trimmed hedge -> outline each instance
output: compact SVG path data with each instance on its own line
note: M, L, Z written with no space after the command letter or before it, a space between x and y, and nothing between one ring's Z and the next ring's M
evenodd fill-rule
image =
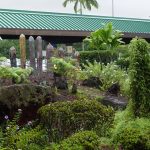
M129 121L125 121L120 123L116 126L115 126L116 128L113 133L112 139L114 144L122 146L123 150L150 150L150 121L148 117L148 119L144 118L137 118L137 119Z
M99 137L95 132L91 131L81 131L79 132L74 134L70 137L62 141L58 144L54 144L52 147L52 150L98 150L99 148Z
M117 60L118 56L118 52L111 51L105 50L101 50L97 51L84 51L80 52L80 63L83 64L81 63L86 63L87 60L92 63L93 62L95 61L104 63L105 64L110 63L112 61Z
M47 105L42 107L39 109L39 113L41 117L41 121L44 125L48 132L50 140L56 142L61 140L71 135L76 132L80 131L81 130L92 130L99 131L100 133L100 129L104 129L104 124L106 127L106 125L110 127L113 121L114 117L114 112L112 108L104 106L95 100L75 100L77 101L69 102L71 101L59 102L51 103Z

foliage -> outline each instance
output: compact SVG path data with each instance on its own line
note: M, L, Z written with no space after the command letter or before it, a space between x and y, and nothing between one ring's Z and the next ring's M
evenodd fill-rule
M87 150L85 149L92 150L98 150L99 142L99 137L95 132L91 131L81 131L77 133L76 133L70 137L69 137L66 139L60 142L60 144L54 144L52 147L53 150Z
M75 47L75 50L80 51L82 51L82 43L80 42L76 43L73 43L72 45L74 49ZM84 47L85 47L85 46L84 45Z
M41 129L41 127L39 126L33 127L33 122L29 121L28 124L23 127L17 124L19 120L21 112L21 110L20 110L10 122L9 118L6 118L6 125L4 128L2 133L3 135L2 142L3 140L1 147L5 147L8 150L20 149L25 150L29 150L33 149L36 150L40 150L44 148L48 143L48 140L46 136L45 130Z
M137 116L145 116L150 115L150 57L148 51L148 43L143 39L136 39L136 38L132 40L130 47L131 52L130 63L130 76L131 80L130 89L130 96L132 101L133 111L136 117Z
M114 145L112 143L111 139L107 137L100 137L99 142L99 146L100 150L106 150L104 149L108 150L106 149L110 150L114 150ZM116 150L117 150L117 149L116 148Z
M130 54L129 47L128 45L120 45L120 47L119 45L117 49L116 49L119 54L119 56L117 60L116 59L116 64L122 68L123 69L128 70L130 62L129 63L129 58Z
M112 120L113 122L114 113L113 109L109 107L108 108L102 105L98 102L95 100L92 101L88 100L76 100L72 102L67 101L65 102L59 102L51 103L47 105L42 107L39 109L39 113L41 117L41 120L47 130L48 130L49 134L50 141L58 141L69 136L70 135L78 131L83 130L92 130L92 129L96 131L97 126L100 132L100 129L103 129L103 124L107 124L107 126L111 126ZM102 133L97 133L100 134Z
M15 83L23 83L29 81L27 80L30 74L32 73L33 69L31 68L24 69L20 68L14 68L10 67L0 66L0 78L8 79L12 79Z
M0 62L6 61L7 58L5 57L0 57Z
M84 75L86 79L89 79L91 77L96 77L101 78L102 68L103 70L104 65L95 61L94 63L91 63L87 61L87 64L83 64L82 63L83 69L84 67L83 72L86 74Z
M129 67L129 57L123 57L119 59L116 61L116 64L122 68L122 69L126 69L126 71Z
M116 63L111 63L106 65L95 62L93 64L89 62L87 62L87 65L83 65L84 70L83 68L84 77L87 79L89 79L91 77L98 77L101 82L102 82L102 86L101 88L102 90L106 90L114 83L119 83L119 84L121 87L121 92L126 95L130 94L129 93L129 89L130 89L129 85L130 81L128 75L125 71L120 69L117 65L114 64Z
M95 51L84 51L80 52L80 60L81 66L84 62L85 63L85 65L87 60L92 63L95 62L93 61L100 62L105 64L109 63L114 60L117 60L118 56L118 53L114 51L113 52L106 50L97 51L99 50Z
M82 13L82 6L84 9L91 10L91 8L92 6L96 8L98 8L98 4L97 0L66 0L63 2L63 6L66 7L69 2L71 3L72 2L76 3L74 5L74 9L75 13L80 12L81 15ZM78 11L78 5L80 5L80 9Z
M21 56L20 55L19 50L19 41L17 40L0 40L0 56L3 56L9 58L9 50L13 45L16 49L17 53L17 57Z
M122 38L121 38L123 34L119 31L118 30L114 30L113 27L112 23L111 22L107 24L103 27L104 28L99 29L94 32L91 33L90 37L85 39L86 42L87 40L90 44L92 49L93 48L95 50L113 50L117 47L122 43Z
M138 118L134 120L132 119L128 120L120 121L116 127L115 125L115 129L113 133L112 139L114 144L119 145L121 145L123 149L128 150L139 149L146 150L150 149L150 120L148 119L142 118Z
M3 64L3 62L4 64L7 59L6 57L5 57L0 57L0 66L4 65Z
M52 68L54 72L64 76L67 76L67 74L69 70L72 70L76 67L72 65L72 62L69 62L69 59L68 62L66 61L62 58L59 58L53 57L52 56L51 61L53 65L53 68Z
M126 85L128 85L130 81L128 75L125 71L120 69L118 66L113 63L109 63L111 64L107 64L107 66L104 66L102 70L101 77L102 82L104 83L103 85L103 89L107 89L114 83L119 83L119 84L121 88L122 93L126 94L127 95L129 91L129 86Z
M77 81L80 79L82 79L82 72L80 68L79 63L78 64L77 60L71 58L67 58L69 57L62 59L64 58L57 58L53 57L52 56L51 61L53 65L52 69L55 74L60 75L60 76L65 78L66 80L67 78L69 83L72 87L72 92L75 84L76 88L77 86Z

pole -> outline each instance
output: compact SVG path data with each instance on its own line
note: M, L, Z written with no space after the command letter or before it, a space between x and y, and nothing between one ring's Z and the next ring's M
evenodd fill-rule
M114 17L114 0L112 0L112 17Z

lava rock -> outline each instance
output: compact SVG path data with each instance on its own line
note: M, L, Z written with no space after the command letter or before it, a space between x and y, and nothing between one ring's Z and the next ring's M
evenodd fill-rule
M82 83L83 86L93 87L97 88L101 88L99 87L102 86L102 83L98 77L90 77L89 79L85 79Z
M120 86L118 82L113 84L108 88L108 91L107 89L106 94L109 94L117 96L120 92Z
M101 101L102 104L107 106L111 106L116 109L125 109L127 105L127 101L124 97L118 96L118 97L111 95L106 95Z

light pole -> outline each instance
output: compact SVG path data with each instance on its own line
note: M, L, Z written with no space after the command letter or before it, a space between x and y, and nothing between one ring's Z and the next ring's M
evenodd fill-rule
M112 0L112 17L114 17L114 0Z

